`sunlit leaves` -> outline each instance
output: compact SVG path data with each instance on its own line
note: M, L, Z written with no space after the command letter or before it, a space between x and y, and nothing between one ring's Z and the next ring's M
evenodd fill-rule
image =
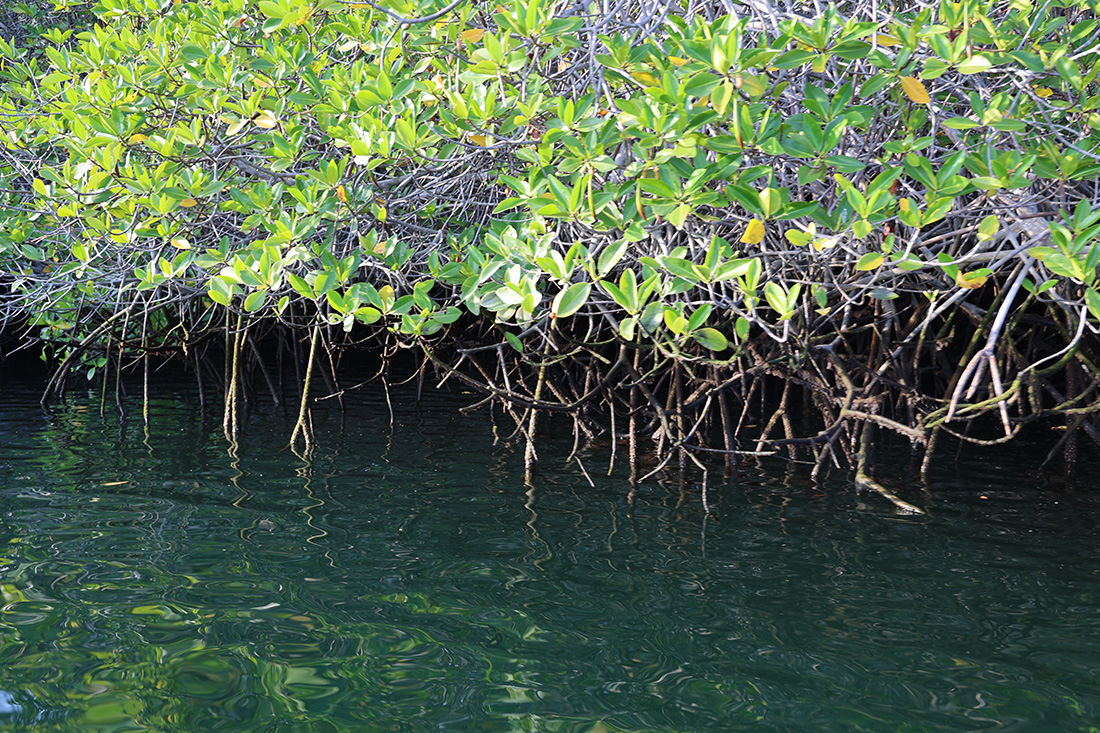
M582 52L584 18L552 17L561 6L528 1L454 12L428 24L401 26L366 3L353 10L299 0L263 0L257 9L221 13L209 34L205 8L185 4L114 40L110 59L98 44L76 38L55 44L32 79L61 113L4 126L4 146L64 140L53 165L31 166L13 191L27 192L37 218L0 243L15 272L122 262L141 288L178 287L259 318L274 314L344 326L384 324L377 330L419 337L439 332L463 311L495 320L527 339L557 320L606 311L625 340L717 351L765 321L794 321L801 308L795 280L813 286L806 313L820 312L850 282L866 283L908 272L974 290L995 276L934 260L946 240L924 252L924 238L961 230L958 242L996 246L1019 212L999 200L1001 192L1054 181L1067 200L1098 172L1094 128L1100 124L1094 60L1083 45L1096 26L1037 27L1028 35L985 6L968 15L952 2L922 18L916 10L885 23L828 11L819 17L786 19L775 35L743 18L682 18L638 44L628 34L602 33L594 57ZM1090 225L1072 225L1068 241L1030 250L1061 303L1080 303L1093 271ZM88 235L59 249L36 233L59 225ZM1066 150L1043 131L1057 128L1081 150ZM152 27L179 42L167 47L150 34ZM891 281L878 295L912 292ZM606 84L595 93L577 80L591 78ZM156 258L126 256L159 248ZM725 307L701 309L712 296ZM430 295L418 282L438 283Z

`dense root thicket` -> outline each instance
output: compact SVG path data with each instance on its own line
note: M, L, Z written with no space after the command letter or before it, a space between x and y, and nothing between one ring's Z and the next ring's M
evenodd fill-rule
M226 436L239 431L238 405L258 383L280 398L279 377L291 369L300 388L293 443L312 444L308 408L317 395L338 393L336 362L351 349L414 350L437 379L471 385L512 418L531 465L536 460L540 414L570 415L579 442L601 436L637 478L666 466L736 464L746 456L781 455L813 466L850 465L860 485L889 494L872 478L874 431L898 433L928 462L943 436L983 445L1008 441L1035 420L1058 419L1067 427L1051 454L1074 460L1079 436L1100 440L1092 415L1097 409L1097 200L1100 27L1091 4L1082 2L847 3L809 8L795 2L678 2L343 3L332 0L217 0L164 4L134 0L100 0L95 28L0 45L0 184L0 317L48 345L59 366L45 398L58 394L71 371L101 375L105 391L121 371L169 354L185 360L224 395Z

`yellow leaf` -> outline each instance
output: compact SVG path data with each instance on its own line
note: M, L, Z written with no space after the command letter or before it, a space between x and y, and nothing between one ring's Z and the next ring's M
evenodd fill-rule
M193 198L187 198L180 201L179 206L184 208L188 208L196 206L198 202Z
M748 223L740 240L741 242L751 244L758 244L763 240L765 232L764 224L759 220L755 218Z
M913 77L902 77L900 79L904 93L914 103L927 105L930 101L930 97L926 89L921 81Z
M893 36L885 34L877 34L873 37L878 46L889 47L901 45L901 41L897 38Z
M335 188L336 197L343 203L347 203L347 196L345 186L340 185Z
M267 80L262 77L257 76L252 78L253 83L260 88L271 88L273 85Z
M478 134L479 135L471 135L469 138L472 143L481 147L486 147L486 136Z
M177 248L183 250L187 250L191 248L190 244L187 239L181 238L175 238L170 240L170 243Z
M660 83L658 78L652 74L644 72L631 72L631 76L636 80L646 86L651 87L657 86Z
M960 288L967 289L977 289L986 283L987 276L976 276L972 274L959 272L956 276L955 281Z
M812 243L814 249L819 252L834 247L838 243L839 239L838 237L822 237L820 238L815 238Z
M1054 93L1052 89L1047 87L1033 85L1032 88L1037 96L1041 98L1045 98L1049 97Z
M277 120L272 116L270 112L262 111L254 117L253 122L256 126L265 129L271 129L277 126L278 124Z
M899 209L903 211L908 211L911 209L912 203L906 196L899 201Z
M741 75L739 88L743 88L750 97L755 98L763 96L768 90L769 78L765 75L746 74ZM735 86L738 81L735 78Z
M132 135L129 139L129 143L134 144L147 140L148 140L148 136L139 133L139 134Z
M485 36L485 30L480 28L472 28L464 31L460 34L460 38L464 41L470 43L477 43Z
M671 56L670 55L669 59L675 66L680 67L688 63L688 60L683 58Z
M244 128L248 121L247 119L242 119L233 123L227 128L226 133L227 136L232 137L236 135Z
M118 481L106 482L100 485L106 487L123 485L129 483L128 479L127 481Z

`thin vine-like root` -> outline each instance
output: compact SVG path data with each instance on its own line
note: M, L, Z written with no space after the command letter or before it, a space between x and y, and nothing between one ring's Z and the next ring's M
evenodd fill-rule
M256 364L258 364L262 375L273 401L274 404L277 408L280 404L279 395L265 363L263 357L255 343L251 330L247 336L248 345L250 345Z
M297 418L290 440L290 448L295 448L300 433L302 436L304 447L307 452L313 447L313 435L311 426L307 424L307 417L310 389L320 331L320 326L313 326L311 333L311 339L304 380L302 386L302 391Z
M113 336L109 332L105 352L105 361L101 376L100 401L100 407L99 412L101 419L105 414L105 409L106 395L112 355L113 351ZM121 369L121 360L118 365Z
M223 374L224 393L223 416L223 433L228 440L232 441L230 426L232 403L231 397L232 383L232 332L229 319L230 313L226 310L225 319Z
M926 445L920 468L920 476L921 480L924 484L928 484L934 458L934 455L941 432L939 428L934 428L931 432L927 445Z
M736 455L734 452L735 440L733 433L731 416L729 414L728 398L724 389L719 389L719 409L723 435L724 445L726 453L725 458L725 470L727 476L734 474L738 466Z
M74 362L94 341L102 336L118 319L128 317L142 302L136 301L124 310L114 314L76 345L72 347L69 353L53 373L44 390L40 402L43 406L47 405L52 396L58 392L60 387Z
M244 331L243 314L238 314L236 326L232 335L227 331L226 342L230 352L227 356L228 367L227 382L223 420L223 430L227 439L231 442L235 442L239 434L239 419L240 367L239 362L242 348Z
M925 515L924 510L896 496L871 477L870 472L870 466L873 454L873 424L866 422L861 427L859 449L857 453L857 468L855 480L856 487L861 490L873 491L891 502L901 511L908 514Z
M1086 419L1081 425L1090 439L1100 447L1100 429L1091 421ZM1067 403L1066 397L1046 380L1042 380L1042 387L1047 391L1060 403Z
M142 412L144 429L146 442L148 442L149 414L149 354L146 349L143 354L143 391ZM143 349L146 347L148 338L148 322L149 310L143 311L141 339L140 343Z
M149 367L150 359L148 353L143 356L143 380L142 411L144 428L147 435L150 422L149 405L150 400L149 391Z
M632 486L636 483L637 477L638 443L638 434L637 418L638 408L638 389L634 384L627 387L629 391L628 458L630 466L630 482ZM638 371L640 352L634 351L633 370Z
M1005 393L996 359L996 346L1009 312L1014 304L1015 298L1028 274L1028 268L1022 263L1018 268L997 312L984 347L970 360L963 372L951 396L945 422L950 422L956 413L961 397L966 390L967 400L971 397L981 378L981 372L984 367L988 366L997 395ZM1011 432L1005 401L1001 400L996 406L1001 416L1006 435ZM970 381L977 371L977 377Z
M540 411L536 409L529 409L530 415L526 438L525 452L524 454L525 472L529 480L535 464L538 460L534 445L534 438L537 427L537 421ZM537 401L541 399L542 393L546 380L547 365L544 363L539 367L536 387L534 391L534 399ZM546 342L546 352L548 353L551 347L549 339Z

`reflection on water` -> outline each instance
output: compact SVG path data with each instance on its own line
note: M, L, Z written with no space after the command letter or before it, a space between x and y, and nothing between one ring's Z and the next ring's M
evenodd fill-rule
M785 478L781 464L721 485L711 477L706 514L697 487L644 484L631 502L624 477L599 478L599 452L588 457L593 489L580 472L548 456L532 487L522 485L521 457L494 446L486 418L457 414L460 398L399 399L394 429L381 396L357 395L346 413L317 413L320 448L309 463L280 449L290 431L287 417L273 410L253 417L237 452L227 452L216 416L204 418L187 393L158 389L149 430L77 397L45 416L36 408L37 387L8 380L0 393L0 729L114 731L542 730L553 731L876 730L1087 730L1100 716L1100 576L1096 501L1086 496L1050 494L1014 466L946 468L933 493L923 498L929 517L899 517L870 497L862 503L841 479L820 489Z

